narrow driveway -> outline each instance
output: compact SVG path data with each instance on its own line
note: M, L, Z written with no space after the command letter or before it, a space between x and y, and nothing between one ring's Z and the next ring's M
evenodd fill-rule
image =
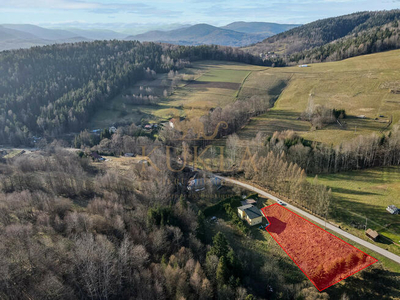
M326 224L326 228L343 236L351 240L392 260L400 264L400 256L394 254L373 244L359 238L341 229L336 227L325 221L303 210L292 205L287 203L286 207L295 212L323 226ZM257 193L275 201L284 201L268 193L249 184L243 183L239 181L232 179L220 176L215 176L222 180L235 184Z

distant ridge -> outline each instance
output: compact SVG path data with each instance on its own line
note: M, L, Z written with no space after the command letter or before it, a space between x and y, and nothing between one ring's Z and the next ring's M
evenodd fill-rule
M263 35L267 37L272 36L302 25L294 24L283 24L263 22L246 22L240 21L238 22L234 22L219 28L227 29L250 34L256 34Z
M127 34L106 29L83 29L74 27L59 29L51 29L29 24L6 24L0 25L0 51L5 50L23 48L46 45L57 43L65 43L85 41L119 39L162 42L184 45L190 45L213 44L227 46L234 46L239 47L254 44L272 35L292 28L299 25L287 24L282 24L259 22L235 22L222 27L218 27L207 24L185 25L177 29L169 30L156 30L150 31L140 34L127 36ZM165 28L175 27L178 25L172 25Z
M324 19L309 23L272 36L260 42L243 49L254 55L260 56L268 58L269 55L285 56L288 63L329 61L343 59L349 57L365 54L400 48L400 10L392 10L388 11L360 12L342 16Z
M257 22L235 22L222 27L218 27L207 24L197 24L189 27L167 31L151 31L141 34L128 36L127 40L151 41L172 43L173 44L190 45L213 44L228 46L237 46L237 47L249 45L265 39L267 37L279 32L298 26L299 25L294 25Z

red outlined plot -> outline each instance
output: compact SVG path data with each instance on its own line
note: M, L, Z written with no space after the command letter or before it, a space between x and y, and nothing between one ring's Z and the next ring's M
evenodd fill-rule
M377 260L309 221L278 204L274 204L261 209L270 224L265 228L279 245L316 287L320 291L325 289L377 262Z

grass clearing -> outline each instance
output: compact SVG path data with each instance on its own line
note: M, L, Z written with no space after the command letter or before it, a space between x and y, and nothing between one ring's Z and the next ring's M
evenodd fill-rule
M170 81L167 74L158 74L155 80L147 80L141 81L123 91L112 100L107 103L95 113L90 122L88 128L93 129L105 128L116 123L138 123L143 119L152 122L164 121L176 115L189 118L202 116L208 112L209 110L218 106L223 107L237 100L236 96L244 79L252 72L257 72L266 70L268 68L238 63L214 61L202 61L193 63L191 67L179 71L180 74L187 74L195 76L195 81L185 81L176 88L171 95L165 98L162 92L167 88ZM148 87L152 89L152 93L162 99L157 105L147 106L130 104L123 98L122 94L135 94L146 93L139 88L142 87Z
M336 62L312 64L307 68L292 67L284 68L272 68L265 72L258 72L258 82L266 83L278 77L290 78L271 111L253 120L243 131L242 136L247 136L257 130L270 134L276 130L294 129L307 139L336 145L345 140L350 139L358 135L363 135L381 131L386 128L391 118L393 118L393 124L400 120L400 95L389 92L391 88L400 88L400 50L362 56ZM346 120L345 128L335 124L328 126L321 130L310 131L310 123L297 119L307 107L309 101L331 108L344 109L349 116ZM249 89L249 95L251 91L251 80L247 80L244 85L243 90ZM365 119L356 118L364 114Z
M12 150L3 157L3 158L8 159L10 159L16 157L20 155L24 152L24 150L14 149L16 150Z
M351 233L371 242L396 254L400 254L400 215L392 215L386 211L386 206L393 204L400 208L400 167L387 167L385 168L378 168L325 175L319 175L319 182L331 188L332 188L333 201L330 216L334 222L339 224L344 227ZM397 244L391 244L389 240L383 239L379 242L374 242L365 237L364 230L354 228L350 225L352 221L363 226L367 221L367 227L376 230L382 235Z

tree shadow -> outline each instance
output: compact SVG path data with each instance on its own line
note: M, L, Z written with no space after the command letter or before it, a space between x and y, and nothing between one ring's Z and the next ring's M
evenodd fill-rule
M283 232L285 230L286 226L287 223L283 222L280 220L274 217L268 217L269 222L270 224L267 228L267 229L270 233L274 233L279 234Z
M381 195L377 193L376 193L359 190L353 189L339 188L336 187L332 188L332 191L336 193L347 194L364 195Z

